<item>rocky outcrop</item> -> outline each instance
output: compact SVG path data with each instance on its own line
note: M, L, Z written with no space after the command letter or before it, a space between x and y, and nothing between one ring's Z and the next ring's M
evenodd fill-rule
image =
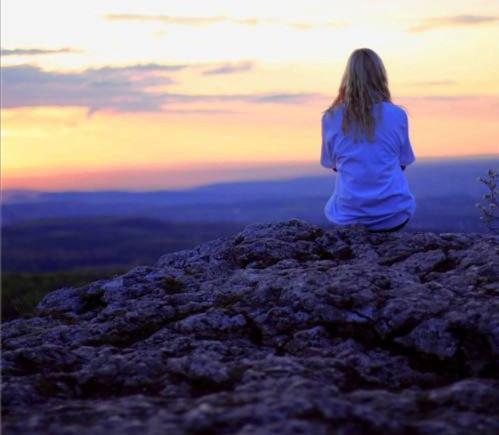
M499 432L499 337L498 238L489 234L371 233L357 224L326 231L297 219L275 224L251 225L235 236L218 239L192 249L165 255L155 265L135 268L128 273L79 288L64 288L48 294L39 304L37 317L12 321L3 325L3 433L98 434L314 434L413 434L495 434Z

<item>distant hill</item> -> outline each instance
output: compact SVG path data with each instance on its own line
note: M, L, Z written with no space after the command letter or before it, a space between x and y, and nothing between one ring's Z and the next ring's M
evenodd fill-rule
M105 269L128 268L154 261L163 253L190 248L195 245L219 236L230 235L240 230L242 226L236 223L211 223L169 222L147 218L112 217L88 217L34 220L7 226L2 230L2 271L7 272L32 272L67 271L92 268Z
M191 189L147 192L101 191L95 192L61 192L7 191L2 194L2 269L2 309L4 318L12 318L24 312L30 312L40 297L53 287L86 282L91 278L112 276L115 271L154 261L160 254L191 247L198 243L220 236L233 234L247 223L274 222L297 217L325 228L330 227L323 214L323 207L334 189L334 172L325 170L321 176L311 176L292 179L265 180L212 184ZM416 214L403 232L419 231L477 233L486 231L475 204L485 192L484 186L478 182L478 177L485 175L488 169L499 167L499 158L489 158L419 161L407 168L406 173L411 189L417 200Z
M244 224L255 222L269 222L296 217L327 226L323 213L325 203L334 190L335 175L324 170L323 176L278 180L266 180L213 184L191 189L172 191L136 192L107 191L91 192L4 192L2 208L4 226L26 221L49 218L64 218L102 216L139 217L179 222L233 222ZM475 232L484 231L475 204L485 192L484 187L476 180L490 169L499 167L499 157L486 158L443 160L417 162L407 168L406 173L411 189L417 200L417 213L407 229L419 230Z

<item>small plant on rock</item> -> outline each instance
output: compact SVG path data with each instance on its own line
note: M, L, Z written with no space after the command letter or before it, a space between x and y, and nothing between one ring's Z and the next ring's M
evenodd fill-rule
M489 169L486 176L477 179L486 186L489 191L482 196L482 202L477 203L476 205L480 210L481 215L480 219L483 221L490 231L497 234L499 231L499 215L498 211L499 203L498 205L499 194L497 182L498 175L496 171L492 169Z

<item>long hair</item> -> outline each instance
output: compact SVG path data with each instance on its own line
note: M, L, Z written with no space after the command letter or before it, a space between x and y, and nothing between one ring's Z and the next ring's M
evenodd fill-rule
M350 127L354 127L354 142L357 142L359 132L363 133L370 142L374 141L375 121L371 112L374 103L386 101L391 103L391 98L386 71L381 59L373 50L366 48L361 48L353 51L348 60L339 88L338 95L331 105L325 112L332 111L340 105L344 104L344 113L342 123L342 133L346 133Z

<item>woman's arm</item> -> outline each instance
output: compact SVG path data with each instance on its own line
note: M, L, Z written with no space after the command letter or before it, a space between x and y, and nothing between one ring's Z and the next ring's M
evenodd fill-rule
M329 125L328 114L324 113L322 117L321 124L321 133L322 141L320 161L321 165L327 168L335 170L336 163L334 154L332 148L332 143L328 139L329 134L328 133Z
M409 165L415 161L415 157L409 136L409 132L408 119L407 115L404 111L401 126L399 129L400 139L400 147L399 162L401 167L403 171L407 165Z

